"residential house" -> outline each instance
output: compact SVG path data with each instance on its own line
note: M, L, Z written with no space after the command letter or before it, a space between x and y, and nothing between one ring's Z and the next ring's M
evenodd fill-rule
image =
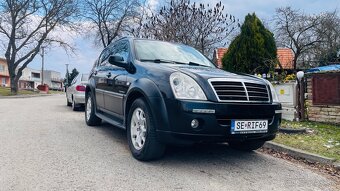
M0 86L5 87L10 87L10 81L9 72L7 64L6 59L2 58L0 58Z
M41 82L41 70L38 70L26 67L23 71L22 74L22 75L19 80L19 84L18 85L19 89L36 89L39 84L40 86Z
M48 70L44 70L43 74L44 80L44 84L46 84L48 85L50 89L57 90L61 90L63 87L63 79L61 77L61 73L56 71Z
M63 88L61 76L61 73L56 71L48 70L44 70L43 75L41 74L41 70L32 69L27 67L23 71L22 75L19 80L19 88L22 89L36 89L38 85L43 84L41 83L46 84L48 85L50 89L59 90Z
M280 63L284 70L289 71L293 70L293 64L294 54L291 49L285 48L278 48L277 51L277 57ZM217 48L214 52L213 58L213 62L220 68L222 68L222 59L224 55L228 50L228 48ZM276 70L280 70L280 66L276 66Z

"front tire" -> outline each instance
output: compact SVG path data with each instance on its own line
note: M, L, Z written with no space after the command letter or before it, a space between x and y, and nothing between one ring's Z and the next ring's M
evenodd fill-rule
M102 120L98 117L95 114L94 98L92 96L90 92L89 92L86 100L85 107L85 120L87 125L90 126L96 126L101 124Z
M264 145L265 141L259 140L250 140L252 141L236 142L230 142L228 143L231 148L238 150L247 151L251 151L256 150L260 148Z
M165 145L159 142L156 137L156 129L154 119L151 110L144 99L139 98L134 101L129 111L127 123L127 137L130 150L134 158L141 161L148 161L157 159L163 156L165 149Z

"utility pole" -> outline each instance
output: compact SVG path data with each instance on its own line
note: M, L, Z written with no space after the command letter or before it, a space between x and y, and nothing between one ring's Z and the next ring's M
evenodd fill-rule
M302 71L298 71L296 77L297 75L298 83L298 94L297 98L298 102L298 109L299 119L300 121L304 121L305 119L305 106L304 101L305 103L304 94L304 82L303 78L304 76L304 72Z
M41 76L41 85L45 84L44 83L44 73L43 75L44 69L44 47L41 47L42 51L41 55L42 59L42 63Z
M68 87L69 85L69 76L68 65L70 64L65 64L66 66L66 83ZM65 93L66 91L66 85L65 87Z

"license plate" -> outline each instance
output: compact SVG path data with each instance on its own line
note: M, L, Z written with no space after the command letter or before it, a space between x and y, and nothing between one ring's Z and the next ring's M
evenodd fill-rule
M268 120L232 120L231 123L231 134L242 134L259 133L266 133L268 130Z

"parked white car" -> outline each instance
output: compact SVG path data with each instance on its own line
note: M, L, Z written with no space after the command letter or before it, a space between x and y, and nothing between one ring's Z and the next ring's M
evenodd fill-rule
M67 106L72 106L73 111L76 111L80 109L80 108L84 108L85 101L85 97L86 83L87 85L89 75L87 74L78 74L71 83L66 89Z

